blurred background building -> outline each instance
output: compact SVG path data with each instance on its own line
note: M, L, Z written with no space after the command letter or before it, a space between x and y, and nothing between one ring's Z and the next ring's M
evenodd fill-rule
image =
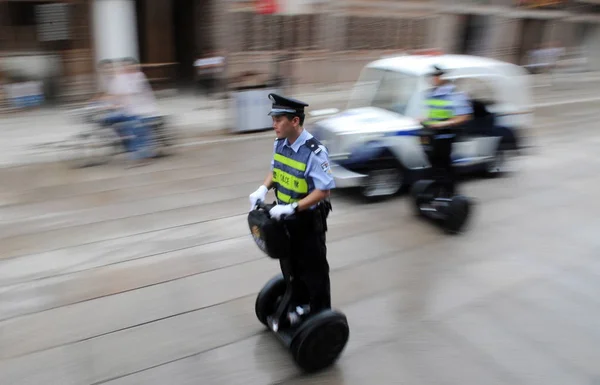
M585 58L585 70L600 71L600 0L233 0L64 0L60 1L0 0L0 84L29 84L31 89L39 88L48 102L67 102L85 99L95 90L96 64L99 60L132 57L139 59L154 88L174 87L181 88L192 83L194 78L194 60L219 53L227 57L227 78L233 79L245 72L272 76L273 70L290 77L295 84L353 82L364 64L382 55L418 49L438 48L446 52L487 56L524 65L530 50L551 44L563 46L571 57Z

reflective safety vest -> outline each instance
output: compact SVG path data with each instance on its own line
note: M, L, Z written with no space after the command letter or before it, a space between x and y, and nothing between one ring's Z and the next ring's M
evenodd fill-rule
M276 196L279 203L287 204L299 201L305 197L315 189L311 182L306 175L307 166L312 150L308 145L319 145L315 138L310 138L299 148L298 152L294 152L291 148L284 145L285 140L278 140L274 154L273 177L273 183L276 190Z
M450 119L454 117L453 107L453 103L450 98L455 88L449 88L448 91L440 95L433 96L433 92L426 100L426 102L428 109L428 113L427 117L426 124L431 124L436 122L445 121Z

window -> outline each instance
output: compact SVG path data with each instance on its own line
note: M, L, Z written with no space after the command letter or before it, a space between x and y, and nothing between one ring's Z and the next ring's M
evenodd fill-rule
M494 104L496 103L496 98L495 91L491 84L481 79L475 78L465 78L461 79L458 79L454 82L457 87L459 91L464 92L467 96L469 98L473 100L484 101L487 103Z
M355 87L349 106L351 108L371 106L380 108L400 114L404 114L411 98L416 93L418 77L400 72L380 69L366 68L363 72Z
M320 43L319 38L320 18L316 14L298 15L263 15L245 11L234 11L232 15L232 40L233 50L238 52L253 51L286 50L310 50L317 49Z

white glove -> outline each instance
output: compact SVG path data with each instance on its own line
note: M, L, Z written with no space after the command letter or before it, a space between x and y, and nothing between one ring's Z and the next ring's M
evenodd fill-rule
M294 208L292 205L288 204L289 205L277 205L272 208L269 212L270 216L275 219L278 220L284 215L288 216L294 214Z
M257 202L260 201L264 201L267 193L268 193L268 190L266 186L262 185L256 190L256 191L249 195L249 198L251 205L250 211L254 209Z

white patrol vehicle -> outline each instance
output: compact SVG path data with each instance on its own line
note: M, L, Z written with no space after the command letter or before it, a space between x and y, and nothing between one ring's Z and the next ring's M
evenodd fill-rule
M354 88L347 107L343 112L333 109L313 111L310 115L305 127L327 147L337 188L359 188L366 199L373 199L393 195L419 178L431 167L420 140L420 119L426 116L424 99L427 91L431 86L428 74L436 64L447 72L445 78L453 82L459 90L466 93L474 108L473 120L461 132L453 146L453 159L455 167L462 172L485 171L493 175L502 171L509 151L518 149L519 130L531 126L533 122L529 77L527 71L516 65L486 58L460 55L408 55L381 59L370 63L363 70Z

